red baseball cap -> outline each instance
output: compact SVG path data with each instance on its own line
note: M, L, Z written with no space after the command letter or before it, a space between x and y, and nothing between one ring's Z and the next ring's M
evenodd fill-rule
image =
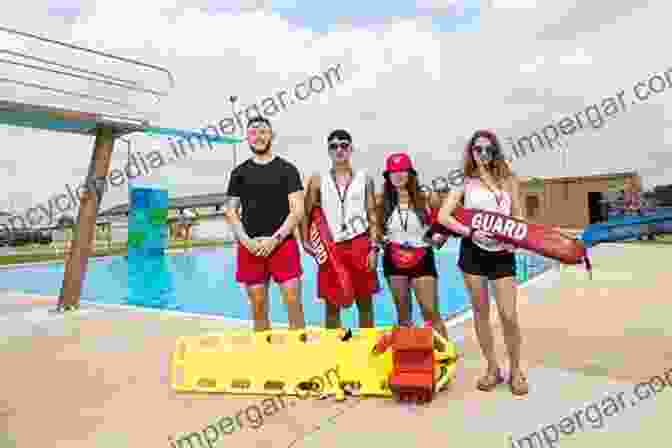
M410 157L405 153L396 153L389 155L386 161L386 169L384 173L385 174L396 172L409 171L415 173Z

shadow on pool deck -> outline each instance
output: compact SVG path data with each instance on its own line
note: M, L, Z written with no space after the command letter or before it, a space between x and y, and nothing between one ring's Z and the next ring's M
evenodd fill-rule
M473 386L484 369L469 321L450 330L460 341L465 356L459 367L457 382L427 407L400 406L389 400L369 399L348 406L328 401L302 401L265 419L263 426L254 430L242 415L243 428L222 437L211 446L280 448L360 446L367 442L390 447L415 447L420 445L510 447L509 434L516 440L575 413L594 401L623 392L630 398L633 385L672 368L672 303L666 283L671 277L669 249L649 246L605 245L594 250L594 280L590 282L582 269L568 268L554 274L559 279L551 285L544 279L520 291L520 310L531 393L527 398L514 399L505 385L490 393L477 392ZM200 432L223 417L232 416L251 405L261 404L262 398L174 393L169 386L168 365L177 336L231 328L231 322L86 306L80 315L56 316L47 313L51 300L0 294L0 353L2 365L0 399L0 447L81 447L172 446L171 441L192 432ZM560 436L560 446L632 446L647 440L666 440L666 422L662 419L672 411L672 385L655 397L604 419L604 429L592 429L587 422L574 434ZM500 330L496 328L500 359L505 359ZM208 447L207 442L191 438L194 448Z

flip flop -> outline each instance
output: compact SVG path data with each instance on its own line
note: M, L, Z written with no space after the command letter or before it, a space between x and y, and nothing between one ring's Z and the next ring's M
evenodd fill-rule
M522 372L518 372L518 380L515 386L513 380L514 376L512 372L508 384L513 395L520 396L527 395L529 391L529 387L526 376Z
M487 374L479 379L477 383L477 390L488 392L493 390L497 386L505 382L505 379L501 372L502 371L498 368L495 375ZM494 378L494 381L486 381L493 378Z

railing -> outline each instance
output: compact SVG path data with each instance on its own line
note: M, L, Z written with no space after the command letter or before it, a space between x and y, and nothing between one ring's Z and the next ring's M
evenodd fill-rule
M168 95L168 91L174 87L174 77L167 69L141 61L117 56L104 52L0 26L2 45L0 49L0 100L15 100L22 103L111 114L122 113L145 114L157 105L161 98ZM133 99L149 99L151 105L133 104ZM144 105L150 107L143 110ZM151 80L151 86L146 85Z

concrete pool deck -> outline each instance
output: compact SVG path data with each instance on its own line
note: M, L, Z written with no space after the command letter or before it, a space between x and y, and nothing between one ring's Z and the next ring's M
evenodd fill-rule
M672 278L672 250L660 246L606 245L593 249L594 276L591 282L582 268L568 268L549 273L520 290L520 310L524 341L524 352L531 390L528 398L513 398L505 385L490 393L475 391L474 385L484 368L469 320L450 328L464 354L455 384L427 407L410 407L379 399L351 400L345 404L307 400L264 418L263 426L255 430L242 414L243 428L221 436L212 446L282 448L361 446L368 442L387 447L412 447L420 445L510 447L509 434L516 441L574 414L591 403L624 392L626 409L605 418L603 429L593 429L587 421L572 435L560 435L559 446L629 446L667 438L667 417L672 410L672 386L633 407L631 401L633 385L672 369L672 295L664 285ZM170 388L168 368L177 337L248 326L240 322L141 311L130 308L83 305L80 313L63 316L48 313L56 298L29 296L0 290L0 447L85 447L156 446L209 447L205 439L170 445L173 441L217 423L222 418L234 416L252 404L261 406L262 398L236 396L174 393ZM499 326L496 335L500 359L505 357ZM523 443L522 447L550 446L533 439L533 444Z

